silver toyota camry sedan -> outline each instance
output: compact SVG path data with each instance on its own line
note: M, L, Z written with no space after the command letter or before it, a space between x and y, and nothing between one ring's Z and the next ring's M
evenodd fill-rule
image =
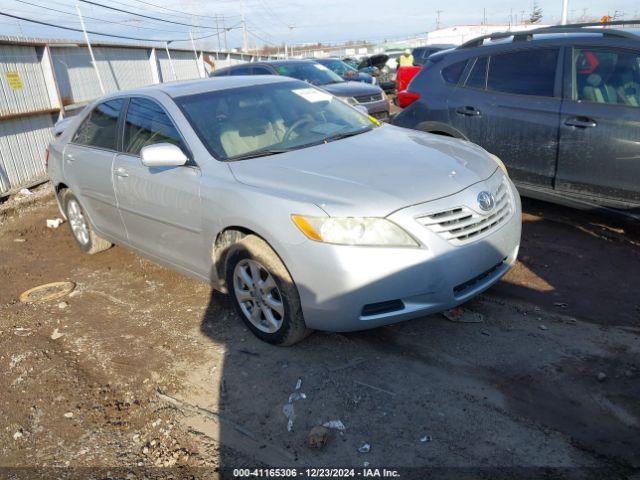
M90 105L81 114L56 127L49 151L48 167L61 210L80 249L93 254L117 244L126 246L164 265L207 282L231 296L241 318L258 337L273 344L290 345L304 338L312 329L343 331L371 328L451 308L482 292L501 278L515 262L520 242L521 216L519 196L500 159L467 142L381 124L336 97L301 81L275 76L239 76L160 85L108 95Z

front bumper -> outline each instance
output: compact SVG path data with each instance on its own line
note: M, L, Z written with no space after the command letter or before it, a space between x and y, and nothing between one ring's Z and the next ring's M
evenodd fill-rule
M472 203L483 186L484 181L452 196L404 209L392 214L388 218L401 226L423 244L421 248L384 248L329 245L311 241L291 247L289 267L299 292L306 324L309 328L331 331L348 331L366 329L414 318L452 308L481 293L499 280L516 262L520 242L521 212L519 195L511 182L507 180L510 190L512 209L510 215L496 228L462 245L456 245L416 221L416 217L428 211L434 211Z
M366 103L359 104L366 107L369 114L378 120L385 121L389 119L390 106L388 100L384 98L378 101Z

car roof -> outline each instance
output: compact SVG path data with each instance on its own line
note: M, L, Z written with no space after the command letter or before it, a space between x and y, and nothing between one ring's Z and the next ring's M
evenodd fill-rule
M193 80L162 83L134 89L118 91L102 98L107 99L113 97L143 95L153 92L161 92L173 98L194 94L238 88L249 86L283 83L296 80L276 75L249 75L245 76L224 76Z
M314 63L315 61L316 60L308 59L297 59L295 60L272 60L260 62L259 63L271 65L293 65L297 64Z

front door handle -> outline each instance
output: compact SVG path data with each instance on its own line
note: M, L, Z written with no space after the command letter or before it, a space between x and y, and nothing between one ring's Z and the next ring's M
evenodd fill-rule
M464 107L460 107L456 109L456 113L463 115L470 116L480 116L481 114L480 110L479 110L472 106L466 106Z
M65 157L67 161L72 162L74 161L74 159L73 155L69 154L66 154Z
M565 120L565 125L580 128L593 128L597 126L597 123L593 120L587 117L572 117Z
M117 167L115 171L115 175L121 177L128 177L129 175L127 171L122 167Z

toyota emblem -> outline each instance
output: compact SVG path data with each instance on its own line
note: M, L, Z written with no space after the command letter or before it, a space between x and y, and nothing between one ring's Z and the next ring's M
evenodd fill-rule
M477 199L480 209L484 211L488 211L492 210L495 204L495 200L493 195L489 192L486 191L482 191L478 194Z

